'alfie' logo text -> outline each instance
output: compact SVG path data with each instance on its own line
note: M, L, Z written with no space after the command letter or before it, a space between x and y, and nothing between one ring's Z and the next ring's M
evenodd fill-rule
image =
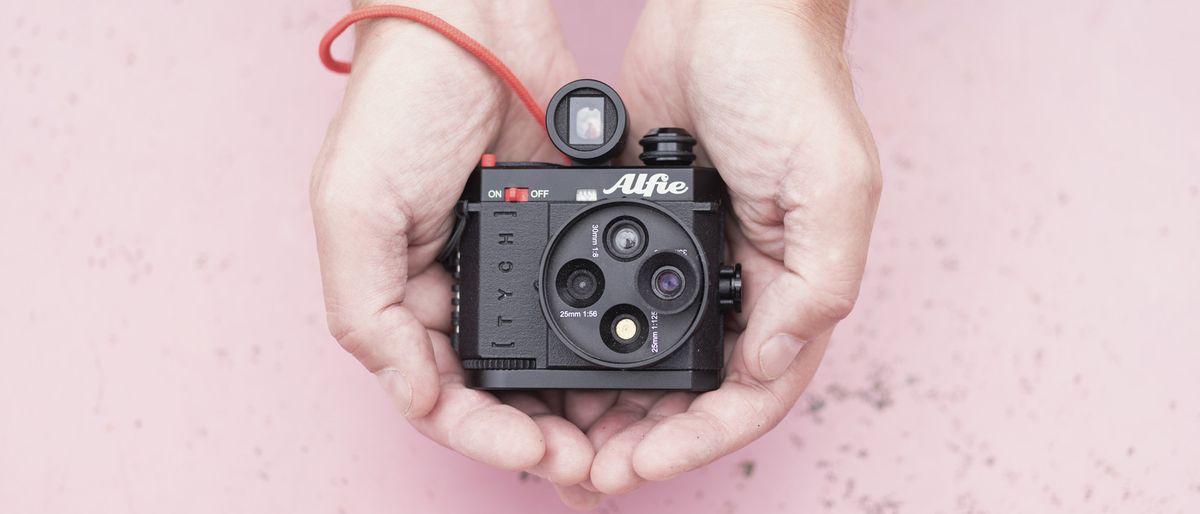
M611 194L618 190L625 195L638 195L649 198L653 195L682 194L688 191L688 185L682 181L669 181L669 176L665 173L658 173L651 175L644 173L629 173L624 175L612 186L603 190L603 194Z

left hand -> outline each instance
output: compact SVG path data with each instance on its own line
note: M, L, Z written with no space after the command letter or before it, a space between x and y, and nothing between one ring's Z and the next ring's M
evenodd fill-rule
M466 387L459 362L451 347L451 276L434 260L454 228L453 207L481 153L491 151L513 159L547 159L558 157L541 127L484 65L431 29L407 21L377 20L358 24L354 61L342 104L329 129L313 172L311 198L329 329L336 340L377 377L398 408L423 435L459 453L498 468L533 472L557 484L576 484L587 477L594 450L580 430L561 416L561 395L512 393L499 396ZM508 0L406 0L409 6L423 9L472 34L526 78L535 95L546 98L577 73L548 1ZM356 0L358 8L380 1Z

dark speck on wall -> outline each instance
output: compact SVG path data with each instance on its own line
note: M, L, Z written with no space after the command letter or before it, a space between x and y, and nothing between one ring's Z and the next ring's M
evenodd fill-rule
M743 476L747 478L751 477L753 474L755 466L755 462L747 460L748 461L742 461L739 465Z

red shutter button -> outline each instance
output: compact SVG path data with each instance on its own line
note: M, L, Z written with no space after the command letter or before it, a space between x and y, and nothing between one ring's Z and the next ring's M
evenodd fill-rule
M495 154L486 153L481 156L480 167L495 167L497 161Z

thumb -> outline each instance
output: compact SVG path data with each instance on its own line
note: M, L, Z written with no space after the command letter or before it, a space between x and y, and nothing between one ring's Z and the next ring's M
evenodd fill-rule
M774 380L785 374L804 345L829 334L837 324L851 312L857 298L866 260L871 229L879 196L878 168L868 158L866 166L836 166L833 173L807 173L803 185L796 184L792 175L785 179L776 201L785 213L782 217L782 254L772 258L753 250L752 256L761 261L746 267L746 277L757 274L761 292L754 298L745 332L741 338L742 356L751 375L760 380ZM741 248L745 250L764 245L751 239ZM761 277L772 269L776 269L773 277ZM748 286L754 286L754 280L748 280Z
M385 209L381 212L360 206L385 203L370 196L378 189L332 177L333 173L320 175L313 183L312 206L327 314L331 333L341 345L377 377L400 411L410 417L424 416L434 407L439 393L439 378L430 339L425 326L406 300L411 292L409 247L410 217L402 212ZM418 262L417 270L429 265Z
M740 341L742 356L747 368L753 376L761 381L775 380L785 374L805 346L828 335L837 323L849 313L854 300L819 292L799 276L789 271L783 271L767 284L757 298L746 329Z

